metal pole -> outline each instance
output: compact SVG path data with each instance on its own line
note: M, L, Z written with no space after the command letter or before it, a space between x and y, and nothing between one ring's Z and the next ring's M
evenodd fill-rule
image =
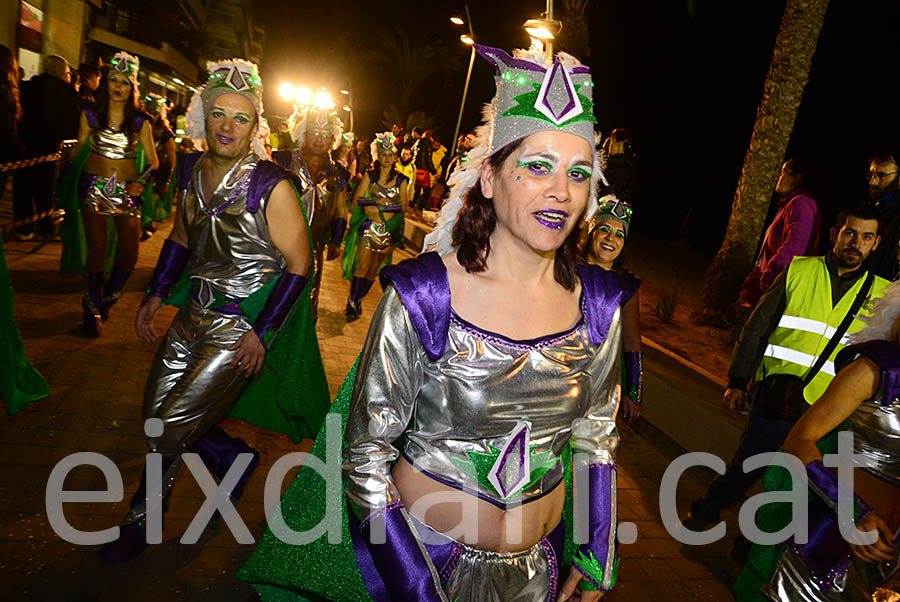
M452 160L456 152L458 144L458 140L467 94L475 56L475 49L473 45L471 49L470 58L466 79L459 112L454 133L451 152L450 156Z
M553 7L553 0L546 0L546 7L547 19L551 21L554 20ZM546 41L546 55L548 59L552 60L553 54L553 40L551 39Z

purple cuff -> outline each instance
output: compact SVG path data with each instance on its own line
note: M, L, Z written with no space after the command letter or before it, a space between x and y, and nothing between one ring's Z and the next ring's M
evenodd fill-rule
M331 244L339 246L343 240L348 221L344 218L337 218L331 222Z
M405 516L404 506L398 502L366 518L360 525L360 535L367 546L373 562L389 595L391 600L410 600L430 602L440 602L440 597L437 590L440 586L436 583L421 550L417 536L413 532ZM371 542L371 526L373 521L385 520L385 542L378 544Z
M363 234L369 226L373 223L372 220L366 219L359 225L358 232L361 234Z
M165 240L146 296L158 296L164 299L170 295L172 288L180 279L186 267L191 254L189 249L170 239Z
M580 545L573 560L575 566L593 588L609 591L615 583L616 573L614 560L615 550L615 529L612 523L616 501L614 491L614 484L616 477L616 468L614 464L594 464L588 467L589 503L586 511L588 523L588 542Z
M309 277L283 271L268 297L264 306L254 323L253 328L262 343L267 347L266 336L271 331L277 331L290 313L309 281Z
M626 393L635 404L641 404L642 400L643 376L643 360L641 351L627 351L623 353L625 377L625 385Z
M816 495L812 495L808 510L808 518L809 536L806 544L791 543L791 547L802 560L822 592L828 592L833 585L835 577L845 572L851 560L851 553L849 544L841 534L834 507L838 502L839 482L835 473L825 467L822 461L814 461L807 465L806 469L810 487ZM858 497L853 496L860 508L860 518L871 512L872 508Z
M376 204L374 200L370 198L359 198L356 203L360 206L371 206Z
M387 205L379 208L381 212L386 213L402 213L402 205Z
M135 181L145 187L147 186L151 178L157 169L150 164L137 178Z

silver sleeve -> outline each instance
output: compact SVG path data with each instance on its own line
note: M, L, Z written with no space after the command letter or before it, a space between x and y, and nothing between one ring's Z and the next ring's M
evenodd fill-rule
M622 379L621 311L619 310L612 321L607 338L599 348L591 368L592 380L591 401L589 409L585 416L574 420L572 426L572 446L578 463L595 464L615 464L619 439L616 423L616 416L621 397Z
M388 287L374 313L358 367L344 440L342 468L348 497L358 517L363 519L373 512L399 500L399 495L390 474L393 463L399 458L400 452L393 444L405 431L414 411L416 398L423 381L424 350L415 332L405 308L393 287Z

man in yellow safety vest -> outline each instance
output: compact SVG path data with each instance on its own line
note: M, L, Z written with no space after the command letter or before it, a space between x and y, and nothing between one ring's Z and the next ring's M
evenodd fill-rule
M693 501L690 514L682 523L685 528L696 531L718 521L720 510L738 500L763 472L763 468L745 473L742 466L745 459L760 453L777 451L799 415L823 393L834 376L834 356L847 344L847 335L863 328L865 324L858 317L869 315L873 299L881 296L888 280L875 276L869 285L866 260L880 243L878 214L871 207L851 206L842 211L830 232L833 248L827 255L816 257L797 257L778 276L760 300L746 323L734 348L729 373L729 383L724 394L724 406L733 411L740 411L749 405L749 419L738 448L725 473L714 480L703 497ZM865 285L869 286L861 306L843 336L819 370L803 389L803 402L794 416L774 415L766 403L766 387L760 384L773 375L792 375L803 379L818 360ZM735 543L734 555L741 558L749 548L749 542L740 537ZM755 385L746 392L752 376Z

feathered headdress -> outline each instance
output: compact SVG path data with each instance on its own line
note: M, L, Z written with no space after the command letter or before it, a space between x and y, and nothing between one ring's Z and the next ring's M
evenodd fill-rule
M140 67L140 63L139 58L124 51L118 51L110 61L110 70L121 74L127 77L135 90L135 95L139 94L138 74Z
M377 133L370 144L370 150L373 160L377 159L380 153L389 152L397 153L397 150L394 144L396 139L393 133L389 131L381 133Z
M313 107L297 106L288 120L291 138L297 143L302 145L306 133L315 131L326 132L332 137L332 149L338 148L342 142L343 124L334 109L322 109Z
M483 124L477 128L475 145L449 179L450 193L437 221L437 227L425 237L424 247L444 255L452 250L452 231L467 194L473 188L480 177L483 161L494 153L512 142L541 131L559 131L573 134L584 138L593 150L593 165L590 195L584 218L590 220L597 208L597 192L600 181L606 182L600 162L599 135L595 133L592 96L593 85L589 68L567 53L558 53L551 64L538 42L528 50L515 50L512 57L505 51L475 44L476 51L497 68L495 97L483 108Z
M618 199L615 195L609 194L600 199L597 210L590 220L588 230L589 233L603 221L610 218L620 221L623 225L626 237L627 236L633 211L631 205L625 201Z
M853 344L876 340L890 340L893 327L900 316L900 281L895 281L885 287L882 296L874 300L871 316L860 316L860 319L866 322L866 326L861 330L849 335L849 340Z
M234 58L229 60L207 62L207 70L210 74L206 83L193 95L186 114L185 135L195 141L206 140L205 118L215 99L224 94L231 93L241 94L251 102L257 114L258 130L251 143L252 150L260 157L268 156L264 144L269 128L263 126L262 116L263 112L262 100L263 88L256 64L239 58Z

